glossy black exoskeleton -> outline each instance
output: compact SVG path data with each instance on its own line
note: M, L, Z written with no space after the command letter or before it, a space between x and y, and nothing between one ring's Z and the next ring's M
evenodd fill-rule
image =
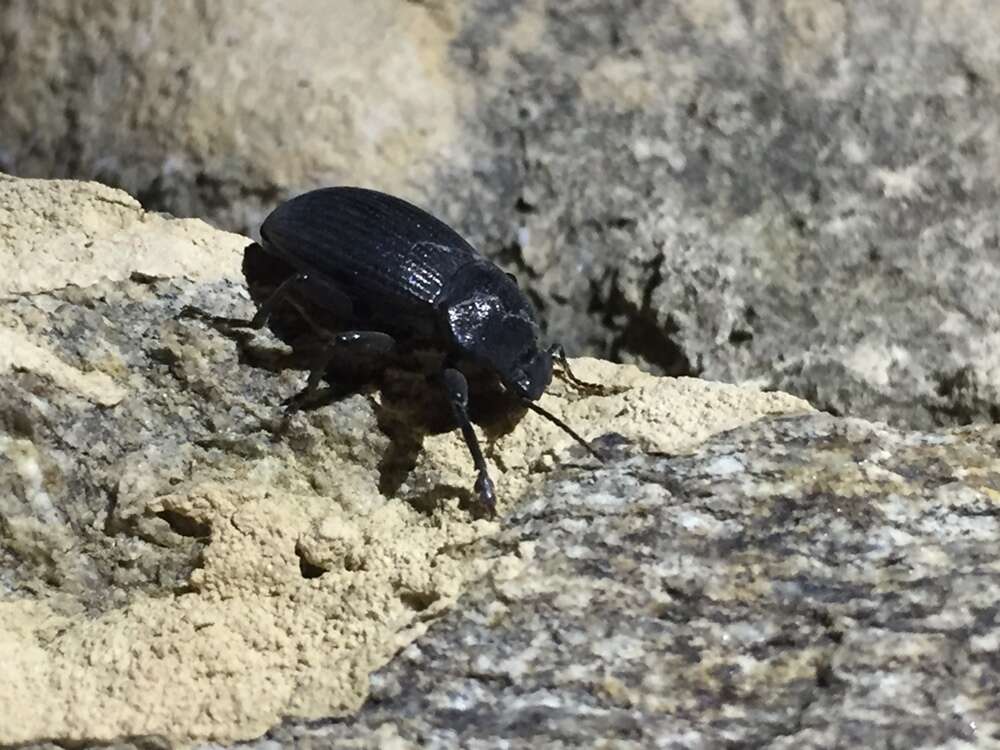
M492 374L505 390L529 408L552 420L595 455L587 443L565 424L534 403L551 383L555 355L573 379L559 347L541 348L536 314L514 279L482 256L445 223L402 199L372 190L350 187L334 187L307 192L279 205L261 226L261 243L248 246L242 268L259 311L248 325L257 329L267 324L281 339L290 339L276 313L291 305L322 343L321 354L312 369L304 397L314 394L332 359L351 346L374 354L388 353L399 345L416 343L444 353L440 379L479 476L474 484L483 512L494 515L496 494L468 412L469 390L465 370L469 365Z

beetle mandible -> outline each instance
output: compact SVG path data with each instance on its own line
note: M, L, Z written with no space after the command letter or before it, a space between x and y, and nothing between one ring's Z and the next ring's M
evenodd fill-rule
M552 381L554 357L558 358L567 378L578 384L560 347L542 348L536 313L514 278L482 256L452 228L425 211L395 196L357 187L328 187L301 194L276 207L261 225L261 242L247 247L242 268L259 311L246 325L257 329L267 325L282 339L281 328L270 322L279 306L291 304L324 342L303 394L307 398L314 395L333 357L345 349L360 348L376 354L389 354L399 343L417 341L444 354L439 378L478 473L474 486L483 513L495 515L495 489L469 416L466 366L471 364L494 375L502 389L514 395L522 404L558 425L600 460L600 455L570 427L535 403ZM321 310L323 319L317 322L306 310Z

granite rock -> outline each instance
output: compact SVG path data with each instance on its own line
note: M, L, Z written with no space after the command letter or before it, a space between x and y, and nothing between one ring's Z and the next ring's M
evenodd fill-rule
M466 448L445 417L448 408L421 372L391 369L375 382L332 379L328 404L288 416L280 402L303 387L305 364L271 336L213 326L182 313L189 305L220 315L249 318L254 309L238 276L240 249L248 241L193 221L145 215L127 195L101 186L2 178L0 192L10 209L0 223L0 250L5 268L24 269L25 278L6 278L0 302L0 659L0 746L45 741L74 746L132 740L171 746L252 738L286 717L306 719L348 715L364 703L370 672L415 638L467 588L493 567L514 572L525 563L517 554L479 556L471 545L503 527L469 514L473 474ZM577 375L612 386L605 395L584 395L558 382L540 402L589 437L616 434L639 455L690 450L710 436L769 414L806 413L810 405L792 396L697 380L656 378L629 366L577 358ZM583 461L570 438L531 412L518 419L484 413L480 432L500 497L500 511L507 513L562 465Z
M1000 574L996 552L1000 539L1000 427L978 427L932 433L902 432L860 420L816 415L765 420L715 437L685 456L633 455L622 442L619 458L603 468L564 465L512 513L499 534L473 543L468 554L490 558L513 555L523 562L521 568L496 567L421 637L372 678L372 695L352 719L277 727L255 746L482 748L580 747L671 748L991 747L1000 743Z

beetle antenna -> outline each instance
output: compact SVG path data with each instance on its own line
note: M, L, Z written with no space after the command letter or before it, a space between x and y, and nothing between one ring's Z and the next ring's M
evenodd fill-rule
M606 460L585 440L576 432L563 421L534 402L524 399L523 402L529 409L542 416L560 428L569 435L589 452L593 456L603 463Z

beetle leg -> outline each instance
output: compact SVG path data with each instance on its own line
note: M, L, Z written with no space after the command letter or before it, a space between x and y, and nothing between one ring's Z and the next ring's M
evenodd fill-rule
M448 367L443 370L441 376L451 408L473 460L478 475L474 486L483 509L490 518L495 516L496 501L493 483L488 474L488 468L468 414L468 385L465 377L459 370Z
M613 391L607 386L581 380L574 375L570 366L564 349L561 344L554 344L549 348L549 352L559 363L563 373L568 381L578 388L583 390L602 395L607 395Z
M308 281L309 277L307 273L297 273L284 280L266 300L259 305L257 312L246 326L253 329L260 329L264 327L277 306L286 299L290 292L296 287Z
M553 344L549 349L549 353L559 362L562 369L569 381L576 385L586 387L591 387L596 384L590 384L580 380L573 374L563 347L561 344Z
M284 280L266 300L259 305L257 312L251 320L212 315L192 306L187 306L181 310L179 317L191 317L201 319L212 324L224 326L231 328L247 328L258 330L264 327L277 306L286 299L293 289L309 280L308 274L302 273L297 273Z
M392 350L397 342L393 337L383 332L375 331L348 331L330 335L330 340L323 348L310 372L305 389L294 397L289 408L293 411L314 398L331 361L336 356L338 347L350 347L355 350L362 349L374 354L385 354Z

